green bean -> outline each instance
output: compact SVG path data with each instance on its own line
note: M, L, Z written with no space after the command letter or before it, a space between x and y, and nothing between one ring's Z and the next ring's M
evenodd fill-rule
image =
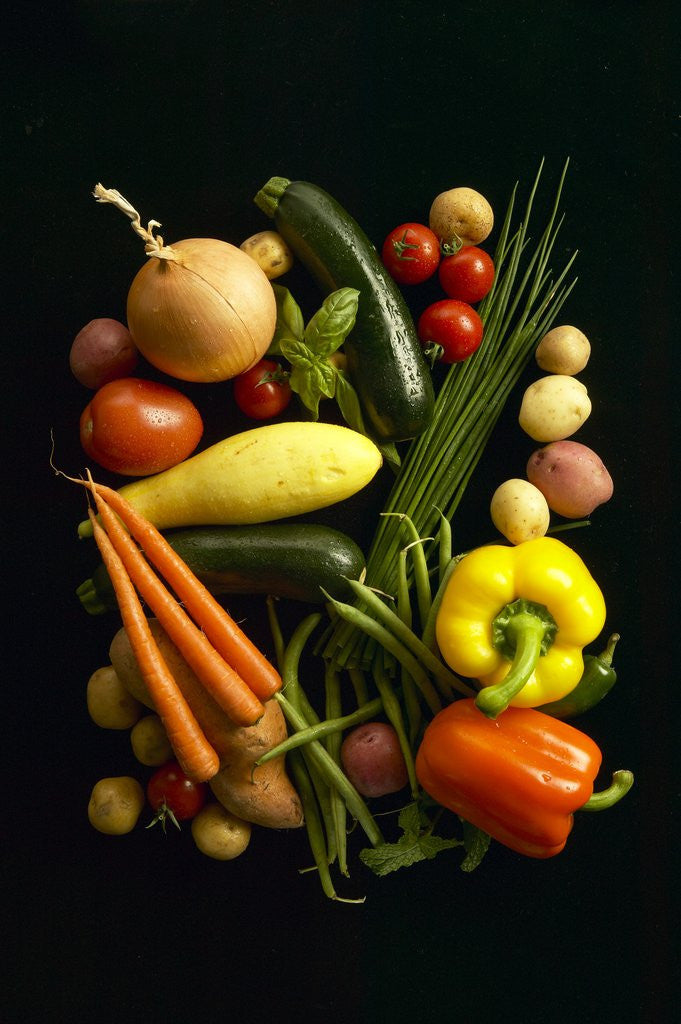
M437 618L448 583L454 570L464 555L458 555L451 559L448 565L442 574L441 581L432 603L430 612L422 633L421 639L423 643L431 652L435 653L437 649L436 635L436 624Z
M339 897L335 890L329 869L329 859L322 822L315 798L315 792L303 758L299 751L294 751L290 763L297 791L300 797L303 808L305 824L311 851L315 862L323 892L329 898L336 901L352 903L362 903L364 899L350 899Z
M424 541L433 538L421 538L411 518L407 514L388 512L381 515L388 516L395 516L406 525L411 538L410 543L406 546L412 555L412 560L417 602L421 623L425 622L430 607L431 597L431 591L429 574L423 546Z
M365 602L367 606L405 648L409 650L435 677L443 696L449 699L454 688L466 696L474 696L473 691L454 675L421 640L376 594L363 584L353 580L349 581L352 591Z
M321 740L333 733L341 733L372 718L381 713L383 706L380 696L365 703L347 715L333 719L328 719L307 727L301 730L292 732L285 740L264 754L255 762L255 766L259 766L279 756L287 754L291 751L304 746L314 740Z
M313 726L319 722L319 716L310 703L300 682L299 673L299 662L306 644L321 619L321 614L313 613L305 618L296 628L283 654L282 665L283 690L286 694L287 698L301 716L305 727ZM329 862L335 860L337 853L336 832L332 796L327 782L315 769L315 765L310 763L308 752L303 753L315 792L326 830Z
M275 651L275 658L280 674L283 670L284 657L285 649L285 643L276 611L274 598L268 595L266 599L266 605L269 625L273 640Z
M377 658L374 668L374 677L386 716L396 732L401 750L405 761L412 798L417 800L419 789L416 777L413 754L405 726L401 707L390 682L384 671L380 658Z
M336 852L338 859L338 864L341 874L348 876L346 833L346 809L342 799L335 788L330 790L330 808L335 837ZM330 662L325 665L325 684L326 700L325 713L327 719L341 717L342 709L340 692L339 673ZM330 755L340 767L340 761L341 733L333 732L326 736L326 747Z
M437 714L442 708L440 697L425 671L409 649L389 630L369 615L360 611L354 606L334 600L334 605L339 615L354 626L374 639L384 648L394 655L398 662L407 669L420 691L433 714Z
M321 613L314 613L309 615L296 627L284 653L282 674L283 688L289 701L311 722L319 721L319 717L307 698L300 683L298 670L300 659L306 643L321 619Z
M403 695L409 730L410 744L414 744L419 731L422 719L421 709L417 694L417 689L411 676L404 667L400 665L400 675ZM403 548L399 553L398 564L397 614L407 627L411 629L412 621L412 612L406 566L407 560L407 549Z
M349 668L348 672L355 694L355 698L359 709L368 703L369 699L368 691L365 677L363 672L358 668Z
M345 801L347 808L363 829L372 845L377 846L383 842L383 837L377 824L360 795L321 743L316 740L308 744L309 759L328 784L338 790ZM289 723L298 731L306 727L305 719L281 691L273 695L281 707Z
M443 578L452 557L452 530L450 520L438 509L440 516L440 524L438 534L438 585L441 586Z

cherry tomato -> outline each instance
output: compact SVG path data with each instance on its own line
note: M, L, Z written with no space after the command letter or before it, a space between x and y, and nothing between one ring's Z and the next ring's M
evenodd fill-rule
M234 398L240 410L250 418L258 420L269 419L281 413L288 405L293 395L288 380L288 376L278 363L272 360L262 359L254 366L234 379Z
M176 761L169 761L155 772L148 782L146 792L148 802L156 813L149 827L160 822L164 829L168 819L179 828L179 822L193 819L203 807L207 798L207 787L205 783L197 783L188 778Z
M185 395L165 384L128 377L109 382L99 389L83 411L80 420L80 440L85 452L105 469L126 476L146 476L162 471L181 462L194 451L203 433L203 422L197 409Z
M483 332L483 324L477 312L467 303L452 299L446 299L435 302L426 308L419 319L417 331L420 341L427 349L439 346L442 351L438 353L438 358L445 363L453 363L463 361L475 352L482 340Z
M454 254L446 257L441 261L438 272L441 285L448 297L470 303L476 303L485 297L491 289L495 274L494 264L488 253L475 246L463 247Z
M409 222L401 225L392 230L385 240L382 250L382 260L387 270L398 283L407 285L422 283L434 274L440 261L440 243L435 234L427 227L421 224Z

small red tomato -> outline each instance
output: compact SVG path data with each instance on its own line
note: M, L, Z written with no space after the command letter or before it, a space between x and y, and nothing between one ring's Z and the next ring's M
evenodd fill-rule
M169 761L153 774L148 783L146 793L149 804L156 813L149 827L160 822L164 829L168 817L178 828L180 821L193 819L203 807L207 797L207 788L205 783L197 783L188 778L176 761Z
M444 299L436 302L427 307L419 319L417 331L420 341L427 349L437 345L442 350L438 358L445 363L453 363L463 361L475 352L481 343L483 335L483 324L477 312L467 303L452 299Z
M410 222L401 225L392 230L385 240L382 250L382 260L387 270L398 283L407 285L422 283L433 275L440 261L440 243L435 234L425 225Z
M82 413L80 420L80 440L85 452L105 469L126 476L144 476L157 473L181 462L194 451L203 433L203 422L197 409L184 394L165 384L128 377L109 382L97 391Z
M440 264L438 273L441 286L449 297L469 303L476 303L485 297L491 289L494 280L495 270L493 259L483 250L474 246L463 247L454 254L445 257Z
M234 379L234 398L240 410L250 418L258 420L270 419L279 414L287 407L292 397L292 393L287 374L276 361L264 359Z

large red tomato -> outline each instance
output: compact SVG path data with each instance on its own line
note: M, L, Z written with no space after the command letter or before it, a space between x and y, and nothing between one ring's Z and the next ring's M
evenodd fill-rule
M203 433L203 424L200 414L189 398L174 388L160 383L129 377L109 382L99 389L83 411L80 420L80 439L85 452L101 466L110 471L126 476L146 476L170 468L187 458L195 449Z

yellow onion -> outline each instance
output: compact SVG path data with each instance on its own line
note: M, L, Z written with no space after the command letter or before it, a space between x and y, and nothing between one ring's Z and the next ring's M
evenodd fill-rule
M276 320L276 303L272 286L260 266L239 248L224 241L209 238L187 239L168 245L153 231L161 225L153 220L144 228L136 211L118 192L98 184L93 191L97 201L113 204L131 218L133 230L144 239L148 261L138 272L130 287L127 303L128 328L138 349L149 363L170 376L191 382L215 382L230 379L250 368L265 354L273 337Z

